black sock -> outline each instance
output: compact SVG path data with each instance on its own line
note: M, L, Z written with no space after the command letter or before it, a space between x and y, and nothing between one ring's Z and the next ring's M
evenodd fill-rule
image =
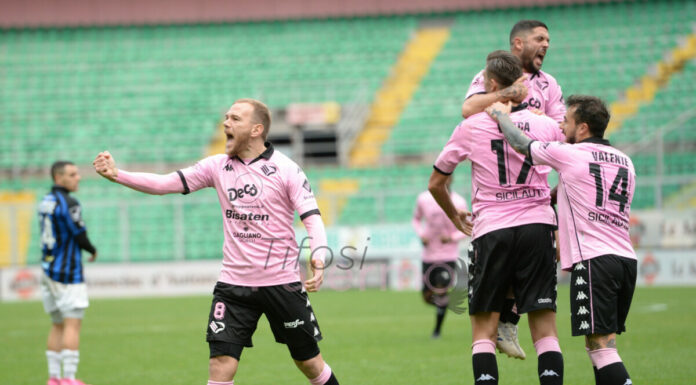
M339 385L339 383L336 378L333 372L332 371L330 378L322 385Z
M616 362L609 365L605 366L598 370L597 380L598 379L597 384L606 385L624 385L628 382L630 384L628 381L630 377L623 363L624 362Z
M434 334L440 334L441 327L446 314L446 311L447 307L445 306L439 306L437 307L436 316L436 324L434 332Z
M553 351L548 351L538 356L538 367L539 381L541 385L563 385L563 378L564 364L561 352Z
M520 319L519 315L513 312L513 308L515 304L515 299L506 298L504 302L503 310L501 311L500 318L500 322L506 323L507 322L517 325Z
M498 368L495 354L489 353L478 353L472 355L472 359L474 379L474 383L478 385L479 383L488 385L493 384L498 385Z
M597 367L593 365L594 376L595 380L595 384L598 385L599 385L599 376Z

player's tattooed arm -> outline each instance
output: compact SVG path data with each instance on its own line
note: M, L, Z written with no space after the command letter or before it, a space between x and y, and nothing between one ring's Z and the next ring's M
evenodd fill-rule
M529 146L532 140L523 133L512 121L509 116L511 109L511 103L504 104L499 102L497 102L486 108L486 112L498 123L503 134L510 145L518 152L528 156Z
M517 103L521 103L526 98L528 91L527 87L524 84L525 76L523 76L518 79L511 85L497 92L499 99L497 99L504 102L511 101Z

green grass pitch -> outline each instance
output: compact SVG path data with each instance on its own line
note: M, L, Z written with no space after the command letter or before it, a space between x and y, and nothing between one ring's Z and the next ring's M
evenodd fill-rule
M471 384L470 330L468 316L448 312L441 340L430 340L430 334L434 319L434 310L422 303L418 292L355 291L337 292L326 291L310 295L325 338L320 344L322 352L342 384L378 385L413 384ZM84 321L78 377L93 385L205 384L207 380L207 346L204 335L211 297L203 297L93 300ZM619 351L635 384L696 384L696 288L638 288L627 324L628 332L618 338ZM45 384L47 373L44 351L49 322L39 302L0 304L0 385ZM294 365L285 347L274 342L266 320L262 317L254 339L255 347L244 351L235 383L241 385L304 384L308 383ZM569 328L568 287L560 287L559 292L559 333L565 361L565 384L576 385L594 384L592 370L581 338L571 338ZM521 342L528 355L526 361L514 360L499 354L500 384L537 384L536 359L524 316L520 326Z

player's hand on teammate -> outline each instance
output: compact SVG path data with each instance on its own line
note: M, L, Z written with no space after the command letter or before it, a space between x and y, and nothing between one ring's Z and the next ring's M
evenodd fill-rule
M99 153L93 162L94 167L96 172L100 175L112 181L118 176L118 170L116 167L115 162L112 155L108 151L104 151Z
M496 102L491 105L484 110L490 116L497 122L499 122L499 117L503 115L509 115L511 111L512 107L511 102L504 103Z
M427 238L423 237L420 238L423 246L427 246L429 242Z
M456 228L467 236L471 236L473 228L473 223L470 218L472 214L465 210L458 210L457 215L454 219L453 222Z
M441 243L446 244L451 242L452 240L452 238L451 237L447 235L444 235L440 237L440 239Z
M305 281L305 287L308 292L317 292L319 289L323 281L324 263L319 260L311 260L310 264L313 275L313 277Z
M88 260L90 262L94 262L97 258L97 251L96 251L92 254L91 255Z
M527 76L523 75L514 82L514 83L503 90L504 102L511 101L517 103L522 103L526 99L528 92L528 88L524 84Z

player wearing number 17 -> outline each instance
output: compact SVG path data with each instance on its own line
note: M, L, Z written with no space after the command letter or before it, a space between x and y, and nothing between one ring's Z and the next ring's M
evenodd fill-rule
M482 111L463 121L458 125L436 161L429 185L430 192L458 229L467 232L471 224L462 220L463 215L454 208L444 183L448 174L452 173L458 164L468 159L472 164L472 192L473 230L469 269L469 310L472 326L473 347L472 362L476 384L498 384L498 371L495 353L499 316L504 307L508 289L512 288L519 314L527 313L532 337L538 357L539 380L542 385L561 385L563 376L563 360L556 332L556 265L553 234L556 224L555 214L550 204L550 189L547 179L550 167L532 167L529 159L509 148L496 122ZM486 92L493 92L510 85L523 74L520 59L508 52L496 51L488 55L484 77ZM524 103L515 107L511 117L515 125L537 139L545 141L562 140L562 133L553 119L530 112Z
M510 105L496 103L485 110L498 122L507 140L515 150L528 156L534 164L549 165L559 172L558 198L560 247L562 269L571 271L571 317L572 335L585 335L586 348L594 367L596 385L623 385L632 383L616 348L616 336L625 330L625 324L636 282L637 260L629 238L629 211L635 187L635 171L631 159L602 138L610 117L607 108L600 99L590 96L571 96L567 101L568 108L561 126L568 144L530 139L516 127L509 113Z

